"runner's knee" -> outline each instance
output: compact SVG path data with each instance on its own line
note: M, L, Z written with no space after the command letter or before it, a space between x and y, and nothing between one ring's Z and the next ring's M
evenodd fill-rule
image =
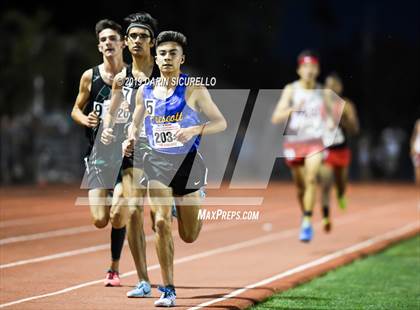
M197 239L199 234L199 230L197 229L192 232L187 233L180 231L179 234L182 240L187 243L192 243Z
M110 219L113 228L120 229L124 227L126 223L125 224L125 219L123 215L122 215L120 211L119 211L112 213Z
M314 173L308 173L305 177L305 182L306 186L309 185L315 185L316 183L316 174Z
M132 220L136 218L137 217L141 217L143 214L143 208L139 206L131 205L130 205L128 209L129 215L130 220Z
M113 227L117 229L123 228L126 224L128 217L128 211L129 213L127 206L122 204L123 203L122 199L119 203L113 206L110 211L110 220Z
M171 225L172 227L171 219L170 217L160 216L161 215L156 215L155 226L156 232L159 234L166 234L171 232Z
M297 195L298 197L302 197L304 196L305 188L303 184L302 185L298 185L297 190Z
M106 226L108 222L108 218L105 216L98 216L100 217L95 217L93 220L94 225L98 228L102 228L106 227Z
M143 214L144 212L142 207L137 206L130 206L128 209L128 214L127 227L128 225L130 232L131 230L135 231L142 230L143 228Z

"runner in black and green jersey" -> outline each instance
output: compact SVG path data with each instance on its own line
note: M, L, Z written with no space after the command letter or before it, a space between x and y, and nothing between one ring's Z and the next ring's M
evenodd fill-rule
M112 260L104 282L106 286L120 286L119 271L119 261L125 237L125 225L128 215L128 210L123 205L123 194L122 185L118 178L121 162L121 146L117 144L106 146L98 142L100 137L97 133L101 130L103 118L109 106L112 85L115 75L122 71L125 66L122 56L124 45L122 30L121 26L113 21L105 19L98 22L94 28L98 39L98 48L103 58L103 62L99 65L85 71L81 77L79 91L71 115L75 122L85 127L88 140L88 148L85 160L86 169L82 187L89 189L89 204L94 225L98 228L104 228L110 220L112 225L111 238L111 248ZM108 195L112 195L112 202L107 201Z

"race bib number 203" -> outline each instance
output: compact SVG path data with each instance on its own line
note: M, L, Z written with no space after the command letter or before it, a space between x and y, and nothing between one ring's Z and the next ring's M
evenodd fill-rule
M165 123L163 124L153 124L153 138L155 147L159 149L167 148L180 147L184 145L176 139L175 136L176 132L181 128L179 123Z

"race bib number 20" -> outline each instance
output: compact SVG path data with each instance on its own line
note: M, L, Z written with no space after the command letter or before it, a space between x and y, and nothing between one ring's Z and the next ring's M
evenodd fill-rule
M175 136L176 132L180 129L180 125L177 123L167 123L163 124L153 124L153 138L155 147L159 149L167 148L180 147L184 145L176 139Z
M130 110L129 109L129 104L127 101L123 101L125 102L122 102L120 107L118 108L115 122L118 123L123 123L123 124L127 123L131 114Z
M115 121L117 123L126 123L128 120L131 114L128 108L128 104L124 101L118 109ZM105 115L108 113L110 106L110 100L106 100L102 103L98 102L94 102L94 110L96 114L97 114L99 118L104 119Z

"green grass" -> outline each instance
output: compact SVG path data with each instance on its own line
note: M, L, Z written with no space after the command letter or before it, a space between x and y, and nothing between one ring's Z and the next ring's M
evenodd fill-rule
M323 276L295 288L276 295L250 309L254 310L271 309L385 309L415 309L420 310L420 235L392 247L383 252L355 262L349 265L330 272Z

